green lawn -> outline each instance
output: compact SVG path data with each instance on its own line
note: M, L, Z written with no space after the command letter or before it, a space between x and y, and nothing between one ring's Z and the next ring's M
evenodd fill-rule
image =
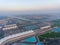
M60 33L56 32L48 32L50 33L46 33L42 35L40 35L38 36L40 41L42 41L48 38L59 38L60 37Z

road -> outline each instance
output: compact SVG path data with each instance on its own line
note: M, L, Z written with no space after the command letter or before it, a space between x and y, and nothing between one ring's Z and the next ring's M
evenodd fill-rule
M42 29L32 30L20 33L12 35L5 37L0 40L0 45L3 45L9 42L13 42L17 40L27 38L34 35L38 35L39 34L40 35L46 32L51 31L52 28L48 28L46 29Z

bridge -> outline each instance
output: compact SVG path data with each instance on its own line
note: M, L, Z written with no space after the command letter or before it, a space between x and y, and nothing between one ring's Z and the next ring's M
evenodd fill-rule
M0 40L0 45L4 45L9 42L13 42L17 40L27 38L31 36L38 35L39 34L40 35L47 32L52 30L53 28L50 27L52 26L47 26L40 28L41 29L27 31L25 32L20 33L12 35L5 37Z

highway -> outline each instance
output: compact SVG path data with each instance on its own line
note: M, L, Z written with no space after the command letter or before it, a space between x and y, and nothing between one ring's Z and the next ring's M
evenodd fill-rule
M32 21L30 20L25 18L19 17L10 17L12 18L24 21Z
M10 36L8 36L1 39L0 41L0 45L5 45L6 43L8 43L8 42L12 42L20 39L28 38L29 37L34 35L40 35L46 32L51 31L52 28L50 27L48 28L43 27L43 28L40 29L37 29L37 30L30 30L30 31L22 32L22 33L14 34L14 35L10 35ZM44 28L44 29L43 29Z

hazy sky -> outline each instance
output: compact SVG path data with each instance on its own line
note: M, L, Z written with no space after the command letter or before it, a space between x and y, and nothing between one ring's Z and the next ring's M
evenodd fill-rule
M60 0L0 0L0 11L19 11L32 10L47 10L60 9Z

